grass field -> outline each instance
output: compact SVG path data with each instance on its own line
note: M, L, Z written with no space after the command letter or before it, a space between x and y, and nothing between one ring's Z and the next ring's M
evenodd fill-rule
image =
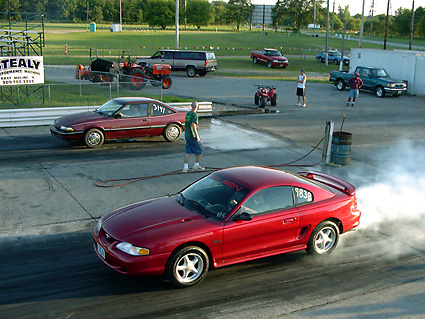
M210 26L207 31L180 31L179 47L187 49L212 50L217 55L219 70L207 76L215 76L249 77L262 79L293 80L297 77L301 68L306 70L310 82L328 82L328 75L330 70L338 69L335 65L318 64L313 57L325 47L325 38L322 31L320 38L299 34L272 31L262 32L259 28L249 32L245 27L239 32L232 31L227 27L218 27ZM45 65L90 65L89 48L96 48L100 57L113 61L117 61L123 50L131 50L132 57L145 56L150 56L160 48L175 48L175 31L151 30L137 26L127 26L123 32L110 32L110 25L97 25L97 32L88 32L89 28L86 24L45 24L45 46L43 50L44 61ZM105 100L105 88L93 86L85 86L82 93L78 87L51 84L49 106L86 105L98 104ZM253 64L249 57L251 50L260 50L265 47L273 47L279 49L289 60L289 66L285 69L268 69L265 65ZM18 107L36 107L40 107L40 99L34 96ZM350 35L351 40L346 39L344 46L346 51L358 46L358 41L354 35ZM342 39L331 37L329 41L329 48L342 48ZM363 48L377 48L382 49L382 44L375 44L364 41ZM407 44L409 39L398 39L390 38L389 42ZM415 39L413 44L425 47L425 39ZM4 98L0 108L17 107L10 104ZM165 102L180 101L180 98L166 98ZM143 90L138 92L127 92L131 95L144 95ZM387 49L400 49L388 43ZM66 44L68 49L68 54L64 55ZM47 88L42 93L46 96ZM154 98L159 98L159 96L148 96ZM123 89L120 94L125 94Z

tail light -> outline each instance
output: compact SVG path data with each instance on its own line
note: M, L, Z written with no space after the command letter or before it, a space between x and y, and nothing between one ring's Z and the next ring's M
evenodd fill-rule
M357 205L357 201L356 197L354 197L352 203L350 210L351 214L355 216L360 216L361 214L360 210L358 210Z

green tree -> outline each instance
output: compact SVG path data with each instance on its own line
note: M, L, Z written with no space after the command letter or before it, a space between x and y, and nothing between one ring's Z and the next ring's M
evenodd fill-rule
M212 6L207 0L190 0L187 4L187 20L190 25L195 25L199 30L201 26L208 26L212 22L214 18Z
M144 21L148 23L151 26L159 26L165 29L166 27L174 24L175 20L175 2L171 0L148 0L145 7L144 14Z
M280 24L291 25L299 29L304 26L305 27L310 23L314 23L314 0L277 0L274 10L272 10L273 14L273 20L275 24ZM316 0L316 24L319 20L322 15L323 7L322 9L323 0Z
M415 18L414 25L415 23L414 35L417 36L425 36L425 9L422 7L418 7L415 11Z
M227 3L223 1L219 0L220 1L214 1L212 2L212 6L214 13L214 19L213 23L217 25L222 25L226 24L226 9Z
M21 12L21 4L19 0L1 0L0 5L0 11L5 13L0 17L6 21L8 20L8 12ZM20 20L22 16L14 14L11 14L11 20Z
M396 31L398 35L403 36L409 36L411 29L411 19L412 11L408 9L404 9L400 7L401 8L397 9L395 15L393 19L394 25L394 31Z
M231 23L235 23L237 27L238 32L240 28L240 25L249 21L253 8L250 0L229 0L228 5L227 3L226 18L227 22Z

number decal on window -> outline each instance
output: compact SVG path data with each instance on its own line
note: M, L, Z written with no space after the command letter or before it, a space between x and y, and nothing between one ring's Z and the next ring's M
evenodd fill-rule
M301 188L294 188L298 203L306 202L310 202L314 199L312 199L312 194L311 192Z

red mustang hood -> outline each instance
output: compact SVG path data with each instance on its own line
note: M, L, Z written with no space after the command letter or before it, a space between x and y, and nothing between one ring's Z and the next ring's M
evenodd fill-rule
M56 123L60 125L69 126L84 122L90 122L94 121L103 120L106 118L102 115L94 112L81 112L83 113L79 113L67 115L60 118L56 120Z
M156 199L139 202L122 208L107 215L104 220L102 227L105 231L115 239L123 241L128 240L137 233L157 230L161 228L166 228L170 226L182 224L192 220L203 220L202 216L179 205L171 197L162 197Z

